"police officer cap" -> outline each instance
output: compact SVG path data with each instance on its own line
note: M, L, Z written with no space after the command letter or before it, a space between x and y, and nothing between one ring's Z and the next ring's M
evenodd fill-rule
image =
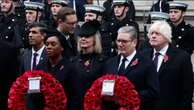
M183 11L187 11L186 10L188 6L187 4L179 2L168 2L169 4L169 8L172 9L178 9Z
M52 0L51 3L52 4L61 4L63 7L68 5L69 1L70 0Z
M84 23L80 28L78 31L78 36L80 36L83 37L81 36L88 37L95 34L98 30L99 32L100 24L97 20L92 20L94 21L89 21Z
M126 5L126 7L129 3L129 0L113 0L112 4L113 8L115 5Z
M169 15L168 13L160 12L150 12L151 20L168 20L170 16Z
M102 14L105 10L105 8L101 6L97 5L89 4L85 4L87 5L84 5L86 12L90 12L98 14Z
M35 2L28 1L24 1L25 9L30 10L36 10L40 11L44 10L44 4L43 3Z

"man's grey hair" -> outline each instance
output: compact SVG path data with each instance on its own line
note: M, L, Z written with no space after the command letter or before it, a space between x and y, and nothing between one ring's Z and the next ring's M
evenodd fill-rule
M119 27L118 34L121 33L130 33L131 35L131 40L136 40L137 38L137 29L136 31L135 27L131 26L124 26L120 28Z

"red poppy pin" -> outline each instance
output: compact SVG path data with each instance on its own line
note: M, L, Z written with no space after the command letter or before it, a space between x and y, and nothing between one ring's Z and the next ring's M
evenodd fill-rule
M86 66L90 66L91 64L88 60L84 62L85 67Z
M164 59L164 63L165 62L169 60L169 58L166 54L163 59Z
M64 65L63 64L60 68L60 70L63 70L64 69Z
M136 58L131 64L130 66L134 66L138 64L138 59Z

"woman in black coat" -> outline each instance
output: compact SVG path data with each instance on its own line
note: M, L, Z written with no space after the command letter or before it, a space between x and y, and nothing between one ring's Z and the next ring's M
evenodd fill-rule
M48 59L48 61L43 64L42 64L37 67L39 71L40 70L43 70L52 74L62 85L64 89L67 96L67 110L71 104L73 93L72 87L74 87L70 84L74 84L70 81L73 81L71 77L74 73L74 70L69 60L63 57L62 53L63 53L65 45L65 43L63 42L65 38L61 35L61 33L56 30L49 30L47 33L47 38L46 36L45 42ZM42 109L44 106L44 100L41 93L40 92L40 97L35 97L38 95L36 94L34 95L32 94L29 99L32 100L30 104L28 102L28 110L42 110Z
M89 21L82 25L78 33L79 36L78 37L77 44L78 42L78 50L80 53L78 56L72 59L72 62L74 65L75 70L77 70L75 77L74 75L75 86L76 90L75 91L76 94L74 98L75 98L75 103L72 109L73 110L83 110L84 95L90 87L93 82L98 78L102 76L102 71L103 65L106 59L106 57L102 56L101 53L102 49L100 37L101 37L97 27L95 25L99 23L96 21Z

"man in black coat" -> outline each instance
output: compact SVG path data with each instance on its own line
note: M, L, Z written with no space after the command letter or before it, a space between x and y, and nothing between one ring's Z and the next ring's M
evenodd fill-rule
M135 28L131 26L123 26L125 27L121 27L118 31L118 36L116 41L118 49L119 55L109 60L106 64L104 72L106 74L116 74L120 75L125 76L135 85L135 88L140 95L140 97L142 101L141 106L141 110L153 110L151 105L149 104L152 102L156 99L159 94L158 75L157 77L156 71L153 67L153 65L152 61L146 58L137 52L135 48L137 44L137 32ZM127 59L124 62L123 59Z
M4 41L0 40L0 52L1 50L0 59L0 74L2 75L0 79L0 109L3 110L8 110L8 106L7 106L9 90L13 81L15 81L16 77L17 77L18 73L19 66L17 60L17 50L11 45Z
M77 47L75 35L75 29L77 25L77 18L76 13L72 8L66 7L64 7L60 9L57 15L58 20L57 21L58 23L57 30L61 32L65 38L65 41L64 41L66 44L65 50L63 54L64 57L67 58L71 58L77 55Z
M144 51L143 54L149 58L154 60L156 68L157 68L157 74L159 75L160 95L159 99L155 102L152 104L155 106L155 110L192 110L192 105L191 107L192 102L193 84L193 74L191 60L189 54L171 45L172 40L171 42L172 35L171 28L167 22L163 21L157 21L150 27L148 35L149 37L149 42L153 48ZM156 63L156 58L158 59Z

